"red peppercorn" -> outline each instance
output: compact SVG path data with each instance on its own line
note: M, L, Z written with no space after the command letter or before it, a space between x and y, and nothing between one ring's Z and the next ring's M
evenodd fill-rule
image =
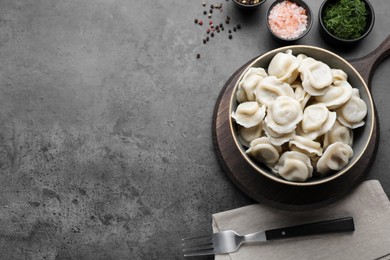
M213 23L212 19L211 21L210 19L209 24L212 25Z
M198 23L199 25L203 25L203 21L201 19Z

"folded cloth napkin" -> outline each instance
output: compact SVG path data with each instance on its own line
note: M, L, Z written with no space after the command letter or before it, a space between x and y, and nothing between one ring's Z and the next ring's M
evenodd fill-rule
M277 240L269 242L242 245L238 252L214 256L216 260L228 260L285 259L344 259L390 259L390 203L378 180L371 180L364 182L343 199L324 208L314 210L294 212L274 209L258 204L251 205L228 211L213 214L212 218L213 232L232 229L241 234L253 233L258 231L295 225L349 216L353 217L356 231L347 233L329 234Z

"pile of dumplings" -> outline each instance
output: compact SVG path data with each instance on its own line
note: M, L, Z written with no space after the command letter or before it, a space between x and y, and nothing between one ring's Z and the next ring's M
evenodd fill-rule
M276 175L293 182L304 182L314 176L325 176L340 170L346 166L353 155L353 129L363 126L367 111L367 105L361 97L358 89L351 86L348 81L348 76L343 70L331 68L323 62L307 56L303 54L293 55L291 49L284 52L279 52L271 60L267 69L259 67L250 67L239 82L236 94L238 104L236 110L231 115L237 125L239 142L246 148L246 153L256 161L265 164Z

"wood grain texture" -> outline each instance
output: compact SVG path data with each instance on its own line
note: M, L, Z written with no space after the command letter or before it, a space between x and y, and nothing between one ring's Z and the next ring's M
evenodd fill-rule
M329 182L314 186L292 186L275 182L255 171L246 161L241 155L230 131L229 122L230 115L229 110L229 102L236 83L241 73L257 57L245 64L234 73L225 84L216 102L214 110L212 126L212 132L215 151L222 168L233 183L247 195L256 201L275 208L294 211L316 209L330 204L338 200L355 188L364 178L371 166L375 158L379 141L379 122L376 108L374 102L375 118L373 128L373 134L370 139L368 147L361 158L349 171L337 178ZM370 54L362 58L351 61L351 63L359 72L369 87L372 74L376 66L389 54L390 44L390 35L379 47Z

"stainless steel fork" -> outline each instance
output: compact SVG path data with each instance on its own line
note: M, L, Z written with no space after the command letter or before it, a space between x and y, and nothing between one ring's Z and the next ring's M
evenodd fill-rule
M345 217L347 218L342 218L294 226L274 229L263 231L241 236L232 230L223 231L206 236L186 238L182 239L182 245L184 256L195 256L229 253L237 251L243 243L252 242L260 242L278 239L289 238L301 236L315 235L328 233L341 232L351 232L355 230L353 219L352 217Z

